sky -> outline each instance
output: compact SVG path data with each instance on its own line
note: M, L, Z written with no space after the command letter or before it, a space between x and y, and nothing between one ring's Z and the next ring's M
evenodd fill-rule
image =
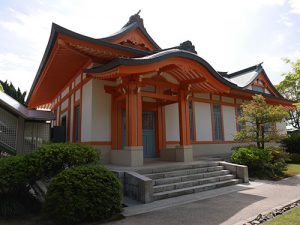
M130 16L141 10L140 16L144 19L144 24L148 32L160 47L165 48L176 46L189 39L195 46L199 56L206 60L218 71L232 72L264 62L263 66L270 79L274 84L278 84L283 78L282 73L290 71L290 67L283 62L282 58L287 57L293 60L300 59L300 0L253 0L249 1L239 0L180 0L150 0L112 0L108 1L92 0L53 0L49 1L37 0L0 0L0 80L8 80L23 91L29 91L43 55L50 35L51 27L53 22L73 31L95 38L100 38L108 36L118 31L128 20Z

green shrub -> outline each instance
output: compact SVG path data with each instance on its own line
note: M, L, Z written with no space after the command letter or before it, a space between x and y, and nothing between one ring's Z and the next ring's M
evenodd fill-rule
M74 144L64 143L54 144L49 144L43 145L36 150L32 153L26 156L28 163L28 169L30 174L33 181L43 178L50 178L54 176L66 168L93 163L99 162L99 152L94 148L90 146L86 145Z
M25 189L28 185L27 164L25 159L24 156L9 156L11 157L6 157L0 158L0 193L12 192L22 190L20 189Z
M32 212L37 211L40 207L40 205L30 192L29 177L27 171L27 163L24 156L10 156L8 157L0 158L0 217L8 217L20 215L27 212Z
M287 163L286 163L289 159L288 155L283 148L279 147L269 146L264 149L259 149L254 146L246 146L244 147L240 147L234 150L231 157L231 161L238 164L247 165L248 167L250 177L269 178L274 178L282 176L284 172L287 168Z
M92 221L106 219L121 211L121 194L120 190L121 186L117 177L111 172L100 166L81 166L64 170L52 179L49 185L44 208L47 215L58 223L63 224L73 224L85 221Z
M291 163L300 164L300 154L298 153L292 153L290 154L291 162Z
M291 161L290 160L290 157L283 147L271 146L267 146L265 149L265 150L270 152L271 156L271 160L269 164L268 163L269 173L270 173L269 177L280 177L284 175L284 171L288 170L287 169L287 162Z
M288 135L288 137L282 140L281 143L287 150L287 152L294 153L299 153L300 155L300 131L298 131Z
M93 148L87 145L69 144L50 144L41 146L38 150L25 156L9 156L0 158L0 216L10 216L22 214L22 212L27 212L27 210L31 210L35 205L35 200L30 192L32 186L38 179L51 178L66 168L91 163L95 163L99 161L99 153Z
M35 198L33 196L30 192L25 189L24 190L20 190L17 192L0 193L0 217L13 217L21 215L27 213L34 213L40 211L41 207L41 203Z

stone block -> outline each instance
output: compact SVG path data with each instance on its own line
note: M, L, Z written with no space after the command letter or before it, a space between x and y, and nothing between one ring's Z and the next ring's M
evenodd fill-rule
M143 164L143 146L132 146L128 147L128 146L124 148L126 149L120 150L112 150L111 153L111 163L116 165L127 166L132 166L130 167L138 166L142 166Z
M231 171L229 172L236 176L236 178L241 179L242 179L243 183L248 183L249 181L248 171L248 167L243 165L241 165L225 162L220 162L220 165L224 166L225 169Z

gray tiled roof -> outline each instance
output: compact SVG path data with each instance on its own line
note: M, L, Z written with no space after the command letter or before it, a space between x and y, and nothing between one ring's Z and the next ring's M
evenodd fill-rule
M55 118L54 114L50 111L48 111L29 109L27 108L11 97L3 92L0 91L0 107L4 107L3 108L13 112L14 113L28 120L36 120L41 121L54 120Z

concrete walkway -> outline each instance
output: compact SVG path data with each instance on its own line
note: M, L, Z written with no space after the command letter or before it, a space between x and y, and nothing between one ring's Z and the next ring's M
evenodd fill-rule
M261 181L251 182L250 185L240 185L233 187L230 192L229 187L219 190L214 190L215 193L206 194L206 196L201 193L183 196L166 201L159 201L155 202L151 205L147 204L128 207L124 209L124 215L129 216L122 220L108 223L107 224L113 225L137 225L168 224L177 225L181 224L198 225L235 225L242 224L257 216L260 213L271 211L273 209L287 204L293 201L300 199L300 175L276 182L266 181Z

